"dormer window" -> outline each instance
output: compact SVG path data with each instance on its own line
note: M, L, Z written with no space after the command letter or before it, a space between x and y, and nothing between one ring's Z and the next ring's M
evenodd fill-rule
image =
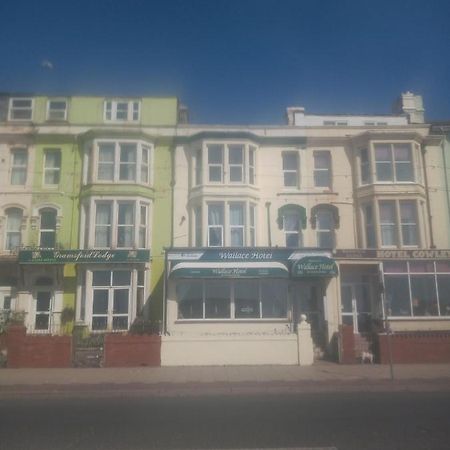
M133 100L106 100L104 106L104 120L110 122L138 122L140 119L140 102Z
M63 99L54 99L47 102L47 120L52 121L63 121L67 120L67 100Z
M9 120L14 121L32 121L33 103L33 98L11 98L9 106Z

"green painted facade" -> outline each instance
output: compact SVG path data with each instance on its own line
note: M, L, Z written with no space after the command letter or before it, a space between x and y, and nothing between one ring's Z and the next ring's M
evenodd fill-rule
M61 96L55 97L38 96L33 98L34 102L33 115L32 122L38 124L47 124L47 101L53 99L66 99L68 102L68 113L66 122L72 125L100 125L105 124L104 117L104 104L105 100L118 100L131 101L135 100L141 102L141 109L140 120L135 123L121 123L125 126L167 126L176 125L178 113L178 101L176 97L158 98L134 97L125 97L127 98L115 97L86 96L72 97Z

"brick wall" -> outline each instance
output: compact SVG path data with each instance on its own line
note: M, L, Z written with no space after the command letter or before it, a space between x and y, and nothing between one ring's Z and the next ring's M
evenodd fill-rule
M72 340L70 336L32 335L27 335L25 326L10 326L7 331L6 340L8 353L7 354L7 367L12 368L58 368L71 367L72 363Z
M161 340L160 336L154 335L113 334L112 334L106 334L104 342L104 367L127 367L150 366L160 366L161 362Z
M426 332L406 332L402 333L398 332L394 333L391 337L392 358L394 363L450 363L450 331L428 331ZM386 334L378 334L378 341L380 362L383 364L389 363L389 359L388 338Z

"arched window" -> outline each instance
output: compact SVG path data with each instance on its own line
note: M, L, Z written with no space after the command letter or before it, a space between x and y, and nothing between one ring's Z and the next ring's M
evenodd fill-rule
M39 212L40 223L39 246L42 248L54 248L56 243L56 233L57 211L52 208L42 208Z
M335 248L335 229L339 228L339 214L337 206L326 204L320 204L313 207L311 211L311 224L313 229L316 229L316 237L317 247L322 248Z
M10 208L6 210L6 225L5 248L7 250L15 250L19 248L21 244L21 227L23 215L23 211L18 208Z
M299 205L292 204L288 204L278 209L278 227L284 231L285 239L285 246L291 248L303 247L303 242L302 229L306 229L306 212L305 208Z

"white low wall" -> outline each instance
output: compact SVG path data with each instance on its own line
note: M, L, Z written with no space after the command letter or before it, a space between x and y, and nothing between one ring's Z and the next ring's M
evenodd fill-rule
M271 364L282 365L299 365L298 341L296 333L286 335L276 335L206 336L163 336L161 346L161 366L168 366L244 365L267 365Z

